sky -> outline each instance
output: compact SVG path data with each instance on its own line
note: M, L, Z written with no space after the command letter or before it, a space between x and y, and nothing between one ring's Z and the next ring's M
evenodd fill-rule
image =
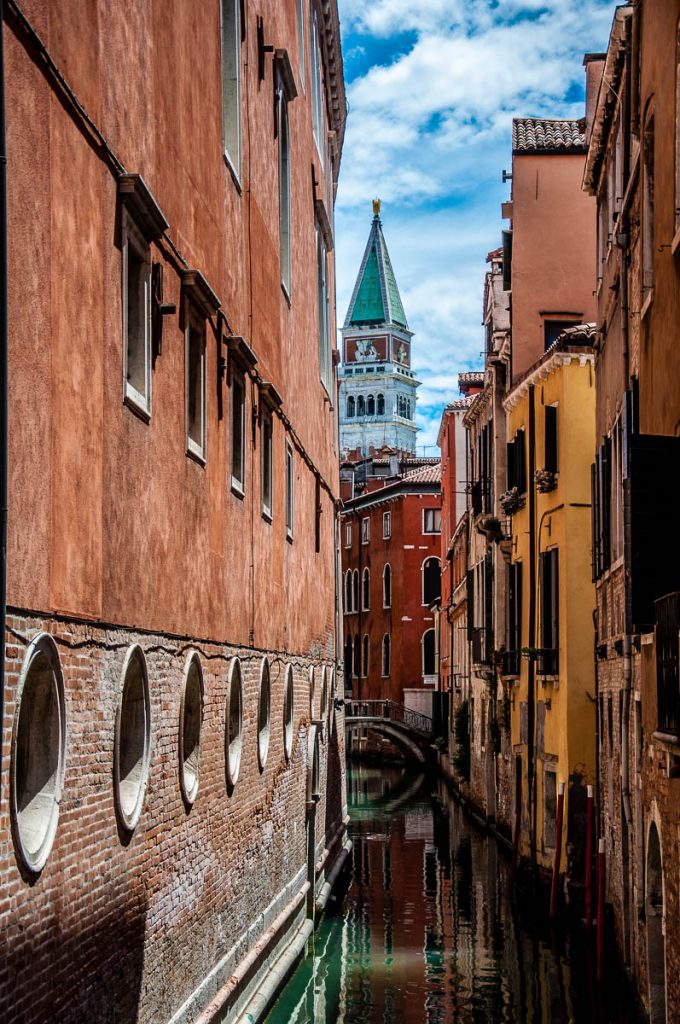
M605 51L615 8L611 0L567 0L545 3L535 0L339 0L347 96L349 108L336 209L337 315L342 326L372 220L371 199L380 197L383 228L410 328L415 332L411 363L422 382L418 392L418 452L434 455L442 408L457 395L457 373L481 368L483 341L481 322L485 256L501 242L501 203L509 197L510 184L502 182L502 169L511 170L511 122L513 116L582 117L584 112L584 52Z

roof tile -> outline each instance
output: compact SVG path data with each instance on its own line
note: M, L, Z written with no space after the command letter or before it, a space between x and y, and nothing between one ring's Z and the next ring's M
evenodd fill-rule
M586 152L585 119L574 120L568 119L562 120L538 118L514 118L512 126L513 153L538 152Z

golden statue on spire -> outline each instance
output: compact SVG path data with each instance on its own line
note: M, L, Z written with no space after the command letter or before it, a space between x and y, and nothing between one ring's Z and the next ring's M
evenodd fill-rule
M379 216L381 208L381 201L378 197L372 200L373 213L375 217Z

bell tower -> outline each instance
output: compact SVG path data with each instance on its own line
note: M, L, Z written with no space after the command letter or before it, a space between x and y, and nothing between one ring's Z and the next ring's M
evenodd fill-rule
M377 450L385 446L415 455L417 429L415 422L416 390L420 383L411 367L411 345L413 334L409 329L382 229L380 199L374 199L371 229L342 330L342 364L339 376L339 401L340 445L342 452L360 451L366 457L371 447Z

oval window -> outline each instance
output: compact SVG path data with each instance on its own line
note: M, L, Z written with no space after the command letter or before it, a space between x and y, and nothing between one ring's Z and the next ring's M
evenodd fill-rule
M258 757L260 769L263 770L265 766L269 749L270 733L271 692L269 662L265 657L262 662L260 677L260 689L258 709Z
M46 634L39 634L27 649L20 680L18 704L15 714L12 753L12 818L18 850L27 867L34 872L39 872L47 861L56 833L63 780L65 744L65 711L63 681L57 648L52 638Z
M199 762L203 707L203 678L199 657L195 652L188 657L180 715L180 781L183 797L187 803L192 804L197 796L199 782Z
M227 779L230 786L234 787L239 777L242 749L243 715L242 682L240 662L238 658L234 658L231 663L228 676L226 722L226 757Z
M116 806L123 825L131 831L136 827L141 811L147 786L150 754L150 707L148 681L145 658L141 648L136 645L128 651L123 671L123 684L121 702L117 713L114 755L114 779Z
M289 762L292 753L293 737L294 707L294 675L292 666L289 665L286 672L286 676L284 694L283 719L284 747L285 758Z
M328 675L327 666L322 666L322 684L321 691L320 714L320 719L323 724L327 715L328 707Z
M335 668L332 667L329 671L329 734L333 737L335 725L335 678L336 680Z
M309 703L310 719L314 720L315 683L315 671L314 666L310 666L309 671Z

